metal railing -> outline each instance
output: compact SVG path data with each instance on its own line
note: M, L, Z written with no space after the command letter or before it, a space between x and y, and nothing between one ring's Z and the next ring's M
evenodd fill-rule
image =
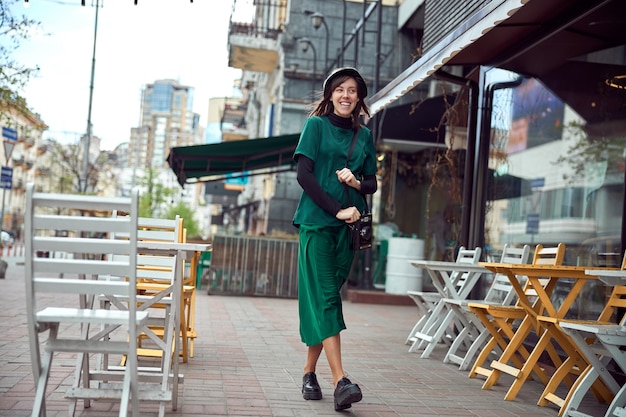
M209 294L251 295L290 298L297 298L298 240L243 236L215 235L212 242L212 254L210 270L208 276Z

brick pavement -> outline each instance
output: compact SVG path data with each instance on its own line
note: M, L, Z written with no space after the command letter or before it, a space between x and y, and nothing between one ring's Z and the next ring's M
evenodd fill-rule
M194 358L180 367L186 378L180 392L178 411L167 410L166 416L336 416L332 403L331 375L323 355L319 364L318 375L324 394L322 401L304 401L299 391L306 348L298 338L297 300L207 295L205 291L199 291L197 298L196 322L199 336L196 342ZM503 377L500 383L490 390L481 390L482 380L469 378L455 366L441 363L445 348L437 348L429 359L421 359L418 354L410 353L403 341L417 318L417 309L413 306L395 306L344 302L344 312L348 329L342 333L344 366L350 377L362 387L364 399L342 414L362 417L419 416L444 416L517 417L558 416L556 407L539 407L535 405L542 388L536 381L527 382L514 402L502 400L510 381ZM6 279L0 281L0 416L18 417L30 415L34 387L31 375L24 310L23 266L10 265ZM67 404L63 397L64 390L71 382L72 358L66 357L55 360L54 376L47 399L49 417L67 416ZM100 402L85 410L79 402L77 417L101 417L116 416L116 405ZM602 416L606 407L589 398L585 403L585 410L595 416ZM156 416L156 405L143 404L142 415Z

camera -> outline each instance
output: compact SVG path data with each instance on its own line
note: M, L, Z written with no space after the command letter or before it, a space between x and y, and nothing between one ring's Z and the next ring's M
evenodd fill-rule
M348 225L350 230L350 246L352 250L364 250L372 247L373 234L372 225L372 216L370 212L362 213L360 220Z

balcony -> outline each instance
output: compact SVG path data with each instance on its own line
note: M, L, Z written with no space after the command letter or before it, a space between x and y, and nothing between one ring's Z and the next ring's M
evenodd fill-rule
M30 170L34 165L33 161L29 160L26 160L24 163L23 169L26 170Z
M13 157L13 163L14 167L18 167L23 165L25 161L24 157L20 155L17 155Z
M223 141L247 139L249 134L245 118L246 110L247 106L245 104L237 102L238 103L226 103L220 126Z
M229 37L229 67L250 71L269 73L274 71L278 65L279 57L278 51L279 47L278 36L282 33L281 29L258 28L253 24L231 22Z
M40 144L37 148L37 156L40 156L46 153L48 149L48 145L46 144Z
M34 146L35 142L34 138L28 136L23 138L22 138L21 142L22 142L25 149L32 148L30 147Z
M51 172L50 168L43 168L39 167L35 169L35 175L36 177L49 176Z

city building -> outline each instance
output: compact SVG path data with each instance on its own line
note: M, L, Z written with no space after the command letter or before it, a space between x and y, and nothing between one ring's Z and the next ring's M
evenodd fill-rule
M48 150L42 140L42 133L49 128L41 119L39 115L31 112L24 108L10 103L2 102L0 106L1 121L0 125L3 130L3 139L4 146L0 148L0 157L2 161L3 177L5 176L5 170L10 173L10 180L3 179L2 198L1 216L2 224L2 230L6 230L14 234L16 241L20 238L23 229L25 198L25 190L27 182L34 182L39 178L49 175L47 167L41 163L41 157Z
M131 129L127 153L128 164L120 172L122 194L142 183L148 176L147 170L152 170L156 179L165 187L176 191L168 205L183 202L197 214L195 220L205 228L204 222L208 215L199 204L200 186L188 186L180 190L175 177L167 167L166 160L171 148L176 147L198 145L204 143L205 130L199 123L200 115L193 112L193 98L194 88L179 84L176 80L164 79L146 85L142 91L140 125ZM161 213L154 213L155 217Z
M166 158L170 148L178 146L189 146L203 143L204 131L199 124L199 115L193 112L193 88L181 85L173 80L158 80L151 84L147 84L142 91L140 126L131 129L129 149L129 162L131 167L146 168L162 168L166 166Z

